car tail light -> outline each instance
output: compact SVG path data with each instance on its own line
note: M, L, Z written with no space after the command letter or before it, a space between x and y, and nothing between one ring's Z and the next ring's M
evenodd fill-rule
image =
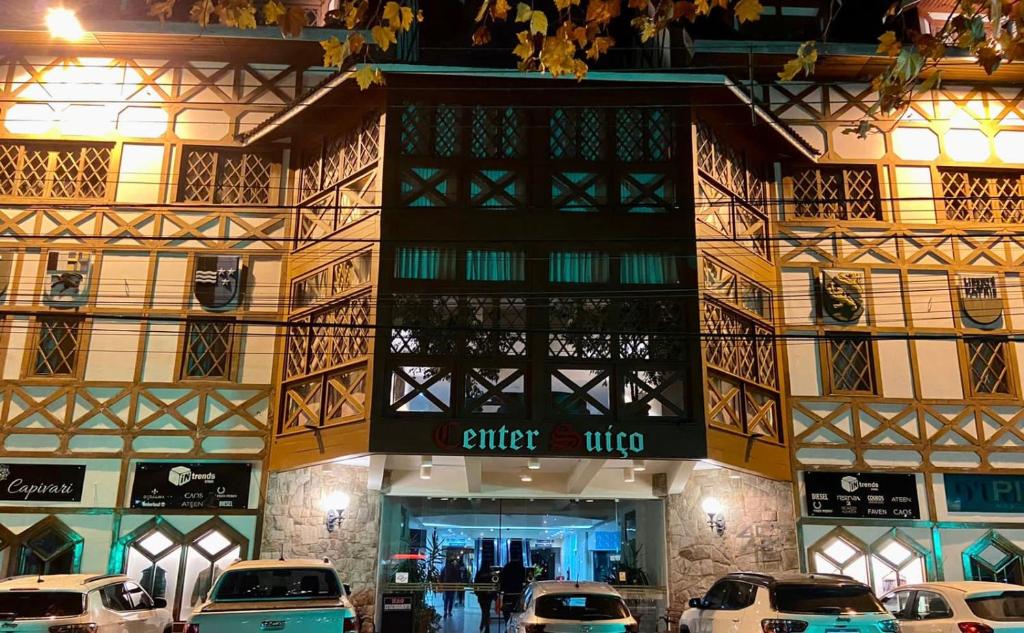
M957 625L959 629L962 633L993 633L993 629L989 626L985 624L976 622L959 622Z
M184 633L199 633L200 629L198 624L194 624L190 623L191 624L187 624L184 630Z
M541 624L525 624L525 633L544 633L545 625Z
M352 617L347 617L344 619L343 630L344 633L354 633L358 630L356 618Z
M48 630L51 633L96 633L98 626L94 623L89 623L85 624L71 624L50 626Z
M807 621L784 619L764 619L761 623L763 633L801 633L807 629L808 625Z
M901 626L897 619L891 619L889 620L885 620L879 623L879 627L883 633L901 633Z

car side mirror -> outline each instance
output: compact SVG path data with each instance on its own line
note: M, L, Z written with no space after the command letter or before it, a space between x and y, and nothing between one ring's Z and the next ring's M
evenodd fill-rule
M156 609L162 609L167 607L167 603L166 599L157 597L158 598L153 598L153 607Z
M351 596L352 594L351 586L346 583L342 585L346 596Z
M703 599L699 598L690 598L688 605L691 608L696 608L698 609L703 608Z

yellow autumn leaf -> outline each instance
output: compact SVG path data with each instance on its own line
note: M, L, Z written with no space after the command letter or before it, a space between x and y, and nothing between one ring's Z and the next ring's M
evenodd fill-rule
M400 23L400 18L401 6L396 1L389 1L384 6L382 14L383 19L394 24Z
M529 27L530 33L535 34L546 35L549 27L547 16L543 11L533 11L530 17L530 23Z
M286 15L287 11L286 7L278 0L269 0L263 7L262 12L265 22L270 25L277 24L279 20L282 16Z
M710 13L711 7L708 0L694 0L695 10L697 15L706 15Z
M574 72L574 64L575 46L572 42L556 36L544 38L539 58L541 63L542 70L549 72L554 78L561 75Z
M734 13L739 23L751 22L759 20L764 8L759 0L739 0L734 7Z
M380 70L368 64L364 64L359 67L355 73L355 79L361 90L365 90L374 84L383 85L385 82L382 74Z
M517 33L518 43L513 50L513 54L521 60L525 61L531 58L534 53L534 45L530 34L526 31L521 31Z
M348 55L354 55L361 52L366 43L365 37L359 33L352 33L347 39L345 43Z
M339 67L343 64L348 52L347 46L340 41L336 36L331 36L328 40L319 42L324 51L324 66L329 67Z
M555 0L555 5L557 9L561 11L568 9L573 6L576 6L580 4L581 0Z
M197 22L200 26L204 28L208 26L214 11L213 0L197 0L190 8L189 16L192 21Z
M390 1L385 4L383 15L384 20L388 22L390 27L395 30L406 31L410 29L414 20L414 11L409 7L403 6L394 1ZM478 21L483 17L478 16ZM483 9L481 9L481 14L483 13Z
M395 31L387 26L377 25L371 28L371 36L375 43L379 46L382 51L387 51L391 44L397 44L397 39Z
M902 48L902 44L898 40L894 31L887 31L878 38L879 43L876 52L880 54L884 54L891 57L897 56L900 52Z
M401 10L401 18L400 22L402 30L410 30L416 18L416 15L411 7L403 6Z
M475 17L475 22L480 22L486 17L487 11L490 6L490 0L484 0L481 4L479 9Z
M172 17L173 11L175 7L177 0L152 0L147 13L151 16L159 18L161 22Z
M798 58L794 58L787 61L784 65L782 70L777 73L778 78L782 81L792 81L802 69L802 64Z
M491 10L491 16L496 20L503 20L507 19L508 14L511 9L511 7L507 0L495 0L494 6Z
M517 10L515 20L517 22L528 22L533 14L533 11L530 6L525 3L521 2L517 6Z

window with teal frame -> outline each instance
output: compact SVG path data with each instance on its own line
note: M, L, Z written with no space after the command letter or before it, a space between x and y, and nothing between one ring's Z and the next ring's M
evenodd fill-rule
M610 257L608 253L600 252L552 252L549 257L549 282L556 283L607 283L610 276Z
M965 549L963 553L963 562L965 580L1020 584L1024 581L1024 552L1012 542L994 530L991 530L980 539Z
M617 110L615 119L616 139L616 159L625 162L656 162L668 160L672 157L672 146L673 140L671 116L666 109L647 107L625 107Z
M453 251L444 249L409 247L401 247L397 249L395 263L395 277L399 279L419 279L426 280L453 279L455 271L455 257Z
M620 267L620 282L624 284L674 284L679 283L677 263L677 257L673 255L660 253L626 253L621 256Z
M466 256L466 280L471 281L525 281L525 256L523 252L489 250L468 250Z

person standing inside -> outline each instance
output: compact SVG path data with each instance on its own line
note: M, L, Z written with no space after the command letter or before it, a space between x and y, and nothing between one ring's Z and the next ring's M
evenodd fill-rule
M502 569L500 576L500 587L502 594L502 609L503 617L507 621L516 608L526 584L526 571L522 561L518 559L512 559Z
M451 583L453 584L461 582L462 578L461 570L454 558L447 560L441 572L440 582L445 583ZM444 612L443 617L451 617L457 591L446 589L443 595L443 608Z
M493 590L480 588L479 585L487 585L493 588L493 583L490 570L483 565L480 566L473 583L478 586L475 591L481 614L480 629L481 633L487 633L490 628L491 606L494 599L494 594Z

